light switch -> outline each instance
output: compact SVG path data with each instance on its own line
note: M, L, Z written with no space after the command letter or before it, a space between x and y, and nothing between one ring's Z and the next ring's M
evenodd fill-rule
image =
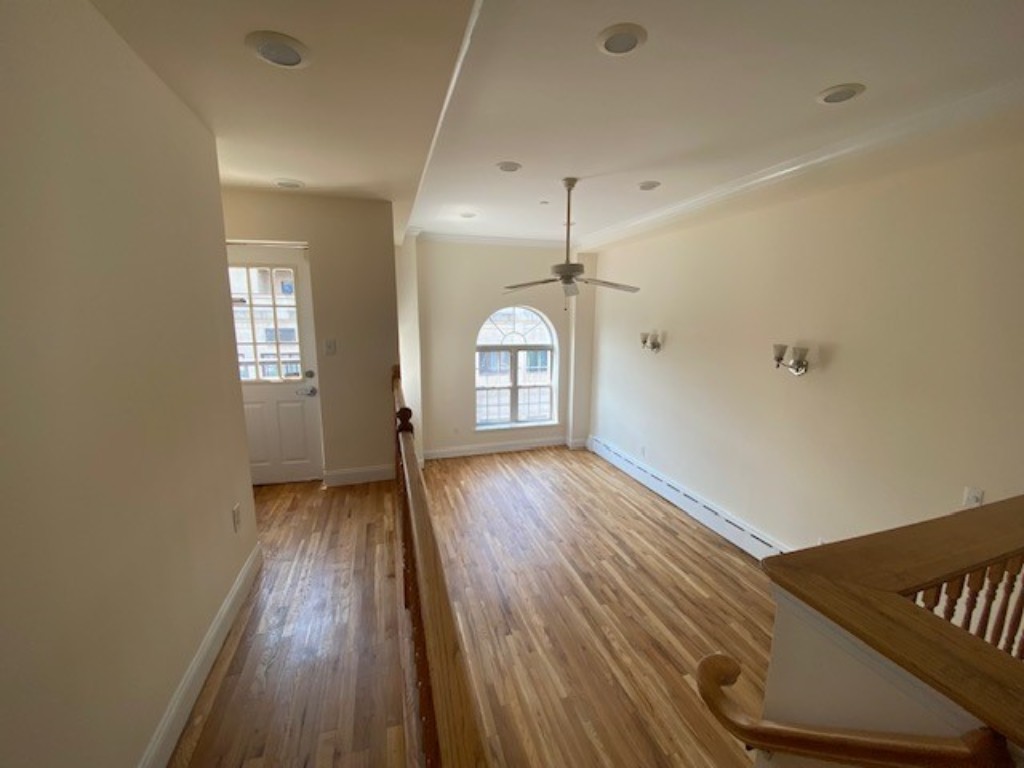
M325 356L333 356L337 354L337 340L334 338L330 338L325 340L324 345L324 350Z

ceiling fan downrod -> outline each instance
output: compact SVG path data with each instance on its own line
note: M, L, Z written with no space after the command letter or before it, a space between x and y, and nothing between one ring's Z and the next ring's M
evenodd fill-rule
M565 246L565 263L570 264L570 246L572 219L571 217L572 201L572 192L578 180L577 178L571 177L567 177L562 180L567 193L566 221L565 225L566 229Z

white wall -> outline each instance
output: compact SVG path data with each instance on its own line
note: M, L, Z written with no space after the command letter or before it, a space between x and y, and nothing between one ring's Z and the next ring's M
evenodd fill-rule
M390 203L383 201L353 199L333 196L231 188L223 191L225 225L228 239L308 242L311 272L325 456L325 478L332 483L358 482L393 475L393 402L391 392L391 369L398 360L398 334L395 283L395 260ZM329 356L324 351L328 339L337 340L337 354Z
M482 452L535 444L566 443L570 409L571 318L559 286L545 285L506 295L502 290L503 285L548 277L551 265L565 258L559 248L514 246L434 240L421 236L418 243L419 296L422 350L422 386L425 450L427 457ZM474 352L477 334L484 321L496 310L511 305L529 306L543 313L552 323L558 338L558 425L519 428L477 431L475 424Z
M420 315L419 302L418 253L417 235L407 233L402 245L395 248L395 261L399 348L403 391L408 407L413 411L414 440L418 456L422 459L424 450L422 420Z
M592 432L792 548L938 516L958 508L965 484L985 488L989 501L1024 492L1019 460L1024 453L1024 302L1020 301L1024 284L1024 145L1019 112L947 141L931 139L824 170L817 178L785 184L648 237L600 251L600 277L642 286L638 296L598 295ZM809 344L811 370L800 379L772 368L771 343ZM667 332L666 348L657 356L641 350L638 334L653 327Z
M981 721L901 667L782 589L775 587L773 596L777 607L773 629L772 657L767 680L762 718L779 723L936 737L957 738L985 725ZM778 752L770 755L759 753L756 765L760 768L828 768L837 764Z
M3 500L3 531L0 537L0 764L6 768L71 765L112 767L137 765L175 690L256 541L240 392L235 369L215 147L212 135L139 60L86 0L5 2L0 60L5 118L0 153L0 351L6 370L0 381L0 496ZM243 530L233 533L230 508L242 504Z

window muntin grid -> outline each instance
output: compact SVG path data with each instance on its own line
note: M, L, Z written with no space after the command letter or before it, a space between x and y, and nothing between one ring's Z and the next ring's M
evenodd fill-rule
M229 266L229 274L240 379L244 382L276 382L302 379L301 357L295 289L295 271L292 267L269 266Z
M537 311L524 307L506 307L492 314L478 332L475 369L476 387L476 425L484 427L550 422L555 420L554 389L554 337L549 324Z

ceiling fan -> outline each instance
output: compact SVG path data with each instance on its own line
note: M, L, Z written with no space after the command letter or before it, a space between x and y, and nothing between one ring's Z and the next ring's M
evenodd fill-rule
M579 179L568 177L562 180L567 193L565 253L565 261L551 266L552 277L539 280L505 286L506 293L538 285L560 282L566 297L578 295L579 291L578 283L610 288L633 293L639 291L638 287L591 278L583 277L584 271L584 265L580 263L574 263L570 261L571 199L573 189Z

